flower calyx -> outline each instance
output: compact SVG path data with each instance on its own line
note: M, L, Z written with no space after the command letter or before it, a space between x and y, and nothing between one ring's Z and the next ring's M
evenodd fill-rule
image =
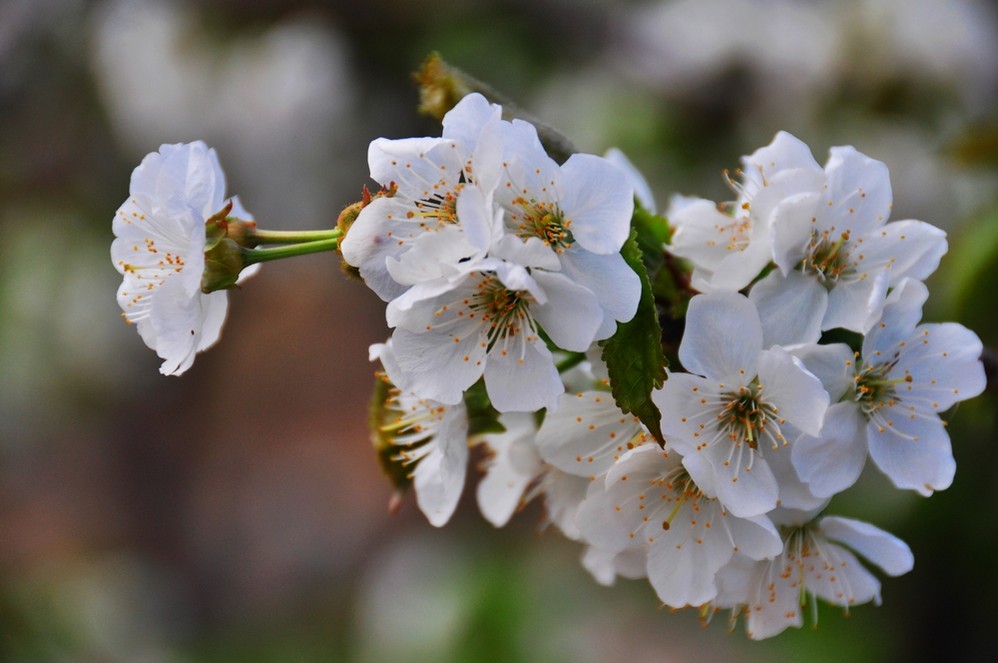
M246 221L229 215L233 207L231 198L224 207L205 221L205 265L201 285L202 292L207 293L234 287L240 273L248 264L245 258L245 249L252 246L252 238L256 225L254 221Z
M394 197L398 188L396 183L391 182L388 187L381 187L376 193L372 194L367 185L363 185L361 200L345 206L337 217L336 228L342 232L342 237L345 238L350 229L364 208L371 204L375 199L383 197ZM358 268L347 263L341 256L340 264L343 272L347 275L363 281Z

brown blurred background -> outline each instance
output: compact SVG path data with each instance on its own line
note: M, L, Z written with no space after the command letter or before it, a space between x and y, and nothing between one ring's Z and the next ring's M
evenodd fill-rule
M498 88L592 153L618 145L644 170L663 208L672 192L726 198L721 171L786 128L810 144L821 162L829 145L850 144L890 166L895 194L894 218L920 218L947 229L952 250L930 285L929 320L961 320L998 348L994 282L998 277L998 13L986 0L752 0L615 2L611 0L334 1L0 0L0 661L216 662L239 661L842 661L984 660L993 657L998 507L995 394L964 404L950 418L959 470L954 488L927 501L893 489L873 471L831 507L837 514L867 519L909 540L917 560L912 575L884 581L884 607L821 611L820 625L758 644L727 632L723 617L704 630L694 614L662 612L645 582L599 588L578 565L579 547L553 532L538 532L539 509L530 507L501 532L478 517L470 489L451 524L439 531L426 524L410 497L395 516L386 510L391 488L380 476L368 443L366 408L373 376L366 346L387 336L382 303L324 254L273 264L231 297L224 339L180 379L159 376L157 358L119 318L109 253L111 216L127 195L130 169L161 143L203 139L218 150L230 187L265 228L327 228L367 181L366 148L371 138L439 134L439 126L417 116L409 75L431 49Z

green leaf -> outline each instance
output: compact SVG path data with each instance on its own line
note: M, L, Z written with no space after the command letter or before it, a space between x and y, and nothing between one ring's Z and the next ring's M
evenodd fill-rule
M624 412L636 415L661 444L665 444L661 429L661 413L651 399L652 391L662 386L666 378L665 370L667 363L662 346L662 331L659 323L656 304L639 240L639 227L634 227L621 252L626 262L640 276L642 291L637 311L632 319L625 323L618 323L617 331L612 337L600 343L603 349L602 357L608 368L611 392L618 406ZM661 254L661 243L656 251ZM636 226L642 222L636 220Z
M635 201L635 207L632 219L632 227L637 231L637 242L641 252L641 258L644 264L650 282L654 282L665 261L663 246L669 243L671 236L671 229L666 218L652 213Z

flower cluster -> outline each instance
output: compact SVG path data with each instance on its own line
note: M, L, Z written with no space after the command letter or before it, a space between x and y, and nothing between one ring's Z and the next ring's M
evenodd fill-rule
M500 412L531 412L554 406L564 390L551 349L581 352L616 332L616 324L633 318L640 293L640 280L619 252L630 231L634 192L626 173L601 157L576 153L561 166L547 155L532 124L501 119L502 108L473 93L462 100L443 119L443 137L374 141L369 148L370 176L384 188L383 193L362 209L342 242L342 257L387 304L395 361L385 365L390 379L401 391L452 406L482 377L492 405Z
M124 280L118 296L126 318L164 359L163 373L180 373L218 337L225 311L224 291L244 266L279 257L335 249L385 303L391 339L371 347L370 359L381 363L371 418L379 460L400 493L412 486L420 509L435 527L449 522L464 489L473 446L481 446L485 475L476 487L480 511L497 528L534 497L542 499L546 522L585 546L582 562L599 583L610 584L618 577L647 578L662 603L673 608L696 607L706 619L722 608L745 618L749 636L762 639L803 623L806 605L819 599L843 607L880 600L880 583L856 555L894 576L913 568L909 546L873 525L823 513L831 498L854 485L868 460L897 487L925 495L949 487L956 469L941 412L985 389L981 340L957 323L922 323L927 278L948 248L944 232L918 220L888 221L892 197L886 166L848 147L834 147L824 168L815 162L807 146L785 132L747 158L731 183L737 199L723 203L676 196L665 217L657 216L647 183L618 151L603 157L576 153L560 164L549 156L533 124L503 118L503 108L471 93L444 115L442 137L374 140L369 149L370 174L382 189L345 210L334 231L266 232L232 215L215 155L202 144L164 146L135 169L131 196L116 216L112 257ZM216 248L232 241L235 266L218 274ZM683 324L676 344L661 331L660 318ZM252 248L265 243L290 244L276 249Z
M446 437L408 422L468 420L462 395L482 374L502 432L469 433L489 454L478 495L481 511L495 525L505 524L517 505L543 495L547 518L566 535L587 545L582 561L600 582L646 576L662 602L672 608L698 607L706 617L723 608L745 616L749 636L762 639L803 623L803 604L818 598L843 607L879 600L879 583L854 553L894 576L909 571L914 561L906 544L872 525L822 513L832 496L854 485L868 457L896 486L927 494L951 484L954 464L940 412L984 390L980 340L957 324L920 324L926 278L947 248L944 232L922 221L887 221L892 200L886 166L848 147L835 148L823 169L804 144L786 133L745 159L740 179L731 182L738 199L724 204L677 196L667 213L674 233L665 251L689 262L692 287L675 368L651 397L661 414L662 446L639 416L624 413L608 389L610 377L591 344L613 333L596 322L629 319L637 294L617 260L629 207L608 188L600 194L603 219L589 228L621 227L602 231L604 253L589 249L569 192L576 176L592 189L598 178L567 166L559 170L543 155L530 124L501 122L498 109L474 97L463 102L445 119L445 142L377 141L372 147L372 171L381 185L398 184L398 191L365 208L355 250L344 240L344 254L386 300L394 339L376 353L391 381L438 415L403 412L381 429L394 432L395 458L408 465L425 456L438 484L421 492L422 464L412 472L420 506L434 525L442 525L454 510L466 476L468 425ZM439 197L399 182L440 143L466 161L461 175L437 181ZM572 351L591 350L580 366L559 376L537 326L554 345ZM499 177L479 159L481 143L503 154ZM463 145L446 130L454 122L477 129ZM830 329L845 330L855 347L826 338ZM461 201L476 186L468 229ZM376 176L383 153L391 153L394 171ZM569 344L559 321L586 333ZM580 288L560 290L550 284L562 274ZM499 123L503 149L494 147L490 122ZM525 361L516 367L502 358L515 349ZM619 312L609 304L624 298L632 308ZM545 409L543 420L515 413ZM611 170L592 156L580 164ZM630 196L630 186L602 177ZM531 343L545 361L530 357ZM475 123L463 118L475 107Z

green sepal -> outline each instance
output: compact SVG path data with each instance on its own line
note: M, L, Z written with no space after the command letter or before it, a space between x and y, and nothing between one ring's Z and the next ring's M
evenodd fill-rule
M231 198L222 209L214 214L205 221L205 235L206 239L204 252L207 253L215 248L222 239L226 238L228 229L227 217L233 206Z
M492 405L488 396L483 379L479 380L464 393L464 400L467 412L469 427L469 438L478 435L492 433L503 433L507 429L498 421L499 413Z
M621 253L627 263L639 276L641 283L641 294L636 313L630 321L618 324L617 331L612 337L599 343L603 349L602 358L608 369L611 391L617 405L623 412L635 414L660 443L664 445L664 437L661 431L661 413L651 399L651 393L662 386L666 378L667 361L662 346L662 333L656 304L644 259L645 254L639 242L640 219L632 229L630 237L622 247ZM648 254L654 263L654 251ZM651 248L652 239L645 242ZM663 252L659 243L657 253Z
M376 375L374 388L369 408L369 429L371 433L371 440L379 467L397 491L404 493L412 485L412 478L408 468L398 460L399 449L392 441L391 434L385 432L384 426L391 421L392 415L388 408L394 387L380 371Z
M213 242L212 247L205 252L204 258L205 262L201 285L202 292L208 293L233 287L238 279L240 273L246 266L245 250L233 240L227 237L223 237Z

